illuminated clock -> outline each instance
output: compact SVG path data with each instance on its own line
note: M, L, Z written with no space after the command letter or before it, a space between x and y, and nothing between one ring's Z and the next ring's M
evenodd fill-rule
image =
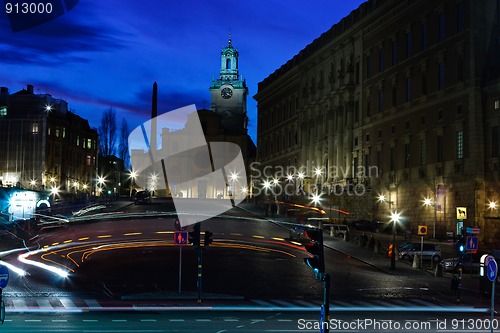
M221 90L221 95L224 99L228 99L232 97L233 92L231 88L226 87Z

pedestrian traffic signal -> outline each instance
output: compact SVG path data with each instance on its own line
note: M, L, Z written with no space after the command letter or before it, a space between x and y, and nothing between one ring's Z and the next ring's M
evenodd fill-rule
M307 228L305 232L306 237L310 239L309 243L305 244L305 248L308 252L312 254L312 257L304 258L304 262L311 268L314 270L315 276L317 280L322 280L325 272L324 256L323 241L323 234L321 229L317 229Z
M463 235L459 235L456 243L457 249L458 254L460 255L464 254L465 250L465 241Z
M205 231L204 236L204 246L208 246L213 242L212 235L213 237L213 233L209 231Z
M200 245L200 224L198 223L196 223L193 228L193 231L189 232L189 241L192 245L194 247L199 247Z

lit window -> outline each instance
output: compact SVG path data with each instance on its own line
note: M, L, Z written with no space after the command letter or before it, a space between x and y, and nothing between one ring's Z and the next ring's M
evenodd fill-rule
M87 139L87 148L90 149L92 148L92 140L91 139Z
M6 116L7 114L7 107L5 106L0 106L0 116Z
M35 123L32 124L32 133L34 134L38 134L39 132L39 124L35 122Z
M499 109L500 107L500 100L495 100L494 105L494 109Z
M463 157L464 144L463 139L463 132L462 130L458 130L456 134L457 134L456 139L456 143L457 159L462 159Z

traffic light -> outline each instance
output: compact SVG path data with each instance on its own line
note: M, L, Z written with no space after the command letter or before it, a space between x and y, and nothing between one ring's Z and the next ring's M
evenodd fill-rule
M464 254L465 250L465 243L464 236L462 235L458 235L458 238L456 244L457 249L457 253L460 255Z
M200 245L200 224L198 223L196 223L193 228L193 231L189 232L189 241L193 246L194 247L199 247Z
M323 234L321 229L317 229L307 228L305 232L306 237L310 239L309 243L305 244L305 249L314 256L309 258L304 258L304 262L311 268L314 270L315 276L317 280L322 280L325 272L324 256L323 239Z
M209 231L205 231L204 236L204 246L206 247L210 245L213 241L213 239L211 238L213 235L213 233Z

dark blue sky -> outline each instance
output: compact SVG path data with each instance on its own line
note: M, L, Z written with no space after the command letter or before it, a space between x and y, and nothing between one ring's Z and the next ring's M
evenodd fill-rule
M322 0L318 1L272 0L237 1L208 0L182 1L160 0L124 1L112 0L81 0L74 8L59 18L33 28L13 33L7 17L2 11L0 15L0 86L7 86L12 93L22 89L28 84L34 85L36 93L49 93L54 97L66 100L73 111L90 121L91 126L98 127L103 110L113 106L117 111L119 125L123 116L127 119L131 130L150 117L152 83L157 80L159 87L159 113L194 103L199 108L208 107L210 98L208 88L213 77L219 74L221 48L227 44L228 32L232 34L233 44L240 53L240 73L246 80L249 87L248 109L250 118L249 131L254 140L256 135L256 103L252 97L257 91L257 84L278 68L316 38L361 4L361 0Z

